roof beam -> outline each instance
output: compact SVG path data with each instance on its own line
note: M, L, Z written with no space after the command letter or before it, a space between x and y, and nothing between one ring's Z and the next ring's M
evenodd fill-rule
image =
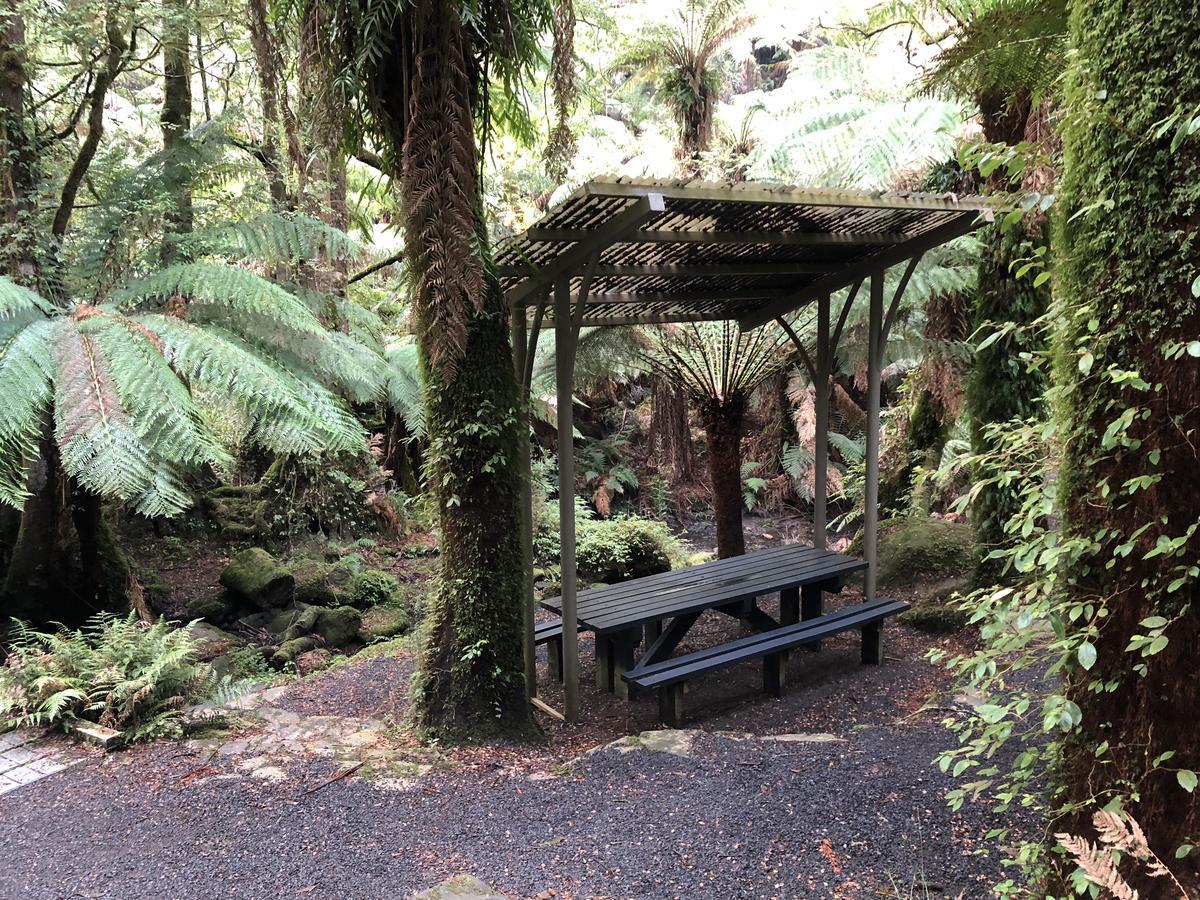
M778 263L749 260L745 263L630 265L597 265L593 274L597 277L668 277L765 276L811 274L825 274L836 270L838 266L832 263L816 262L782 262ZM499 277L523 277L529 274L529 268L518 266L501 266L498 271Z
M718 245L722 244L741 245L824 246L863 246L898 244L906 239L904 234L889 232L857 233L811 232L735 232L668 230L636 230L622 239L620 243L680 243ZM533 227L524 234L529 242L576 242L592 232L588 230Z
M527 278L506 291L506 300L511 303L519 304L558 276L574 274L605 249L665 210L665 202L661 193L648 193L639 197L631 204L596 228L575 232L574 245L540 268L529 266Z
M852 264L844 266L834 273L763 306L739 319L739 326L744 330L751 330L791 311L825 293L832 293L856 282L875 271L882 271L973 230L978 213L973 209L957 216L952 220L914 237L906 242Z
M796 290L774 287L768 287L759 289L737 289L690 291L605 292L591 292L587 298L589 306L604 304L672 303L687 303L704 301L755 300L767 300L792 296Z

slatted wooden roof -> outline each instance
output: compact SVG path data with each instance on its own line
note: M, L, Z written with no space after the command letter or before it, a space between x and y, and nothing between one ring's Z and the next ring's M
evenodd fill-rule
M536 308L556 282L568 278L573 295L586 294L582 325L609 325L733 319L752 329L825 293L846 287L877 269L893 266L970 231L996 210L988 198L942 194L857 192L750 183L729 184L695 181L606 178L589 181L524 233L500 242L495 257L507 298L518 307ZM544 324L553 325L553 302L544 309Z

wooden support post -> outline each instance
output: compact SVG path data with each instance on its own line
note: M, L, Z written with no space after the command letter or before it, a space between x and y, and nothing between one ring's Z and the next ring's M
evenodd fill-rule
M522 563L526 574L525 595L523 607L523 638L524 666L527 696L531 698L537 694L536 668L534 579L533 573L532 533L533 522L531 465L529 439L529 393L525 383L527 344L525 309L519 305L510 310L510 322L514 371L516 376L518 395L518 411L520 436L518 444L521 503L521 543Z
M830 345L830 295L824 294L817 299L817 340L814 387L815 395L814 509L813 514L813 546L822 550L827 546L827 488L829 401L831 364L833 349Z
M564 677L563 671L562 654L562 637L550 639L547 645L548 667L552 675L561 683Z
M867 626L862 629L862 664L881 665L883 660L882 643L882 632L883 622L881 621Z
M684 682L664 686L659 689L659 719L665 724L676 727L682 723L683 715Z
M800 588L787 588L780 591L780 625L784 626L796 624L800 621Z
M769 695L776 698L781 698L784 692L786 669L786 653L779 653L763 656L763 675L764 691Z
M871 274L868 332L868 387L866 474L864 522L864 536L865 556L868 567L865 574L864 600L874 600L878 565L878 521L881 381L883 349L883 303L884 271L877 270Z
M560 539L560 571L563 630L564 718L569 722L577 721L579 714L578 635L574 494L575 486L575 464L573 448L573 375L576 340L571 307L570 280L561 277L555 285L555 327L558 455Z

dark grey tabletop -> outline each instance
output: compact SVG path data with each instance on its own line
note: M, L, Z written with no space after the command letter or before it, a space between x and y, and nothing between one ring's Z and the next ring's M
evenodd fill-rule
M609 586L580 591L577 596L577 614L580 627L599 633L624 630L649 622L725 605L786 589L835 581L839 589L847 575L865 570L869 565L862 560L801 544L795 544L632 580ZM561 597L550 597L541 602L545 608L561 613Z

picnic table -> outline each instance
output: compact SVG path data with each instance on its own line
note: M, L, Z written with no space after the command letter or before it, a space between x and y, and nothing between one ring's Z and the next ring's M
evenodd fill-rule
M626 697L631 677L665 663L705 610L713 610L743 620L758 632L771 632L824 616L823 593L841 591L848 577L869 567L863 560L799 543L582 591L577 594L577 614L580 630L594 631L596 638L596 686ZM780 621L775 620L757 606L759 597L780 593ZM561 614L561 597L544 598L541 606ZM644 643L645 649L635 663L636 648ZM805 646L819 646L819 639L809 639Z

